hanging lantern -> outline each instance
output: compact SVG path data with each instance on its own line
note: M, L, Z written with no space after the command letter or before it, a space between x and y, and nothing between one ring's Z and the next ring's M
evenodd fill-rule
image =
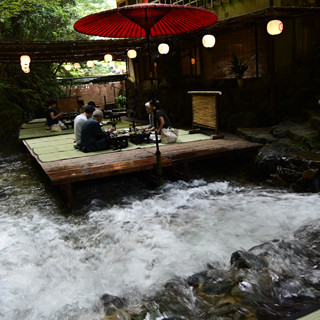
M137 54L136 50L132 49L128 51L127 54L128 58L132 59L136 58Z
M195 58L191 58L190 61L193 66L195 63Z
M22 71L25 73L29 73L30 71L29 65L27 66L22 66Z
M69 64L65 65L64 66L65 70L70 71L71 69L71 65L67 65Z
M111 54L106 54L104 57L105 62L111 62L113 58Z
M271 20L273 21L269 21L267 25L267 32L271 35L277 35L281 33L282 33L283 29L283 25L282 21L278 20Z
M216 41L214 36L209 34L208 34L204 36L203 35L202 42L203 46L207 48L212 48L215 44Z
M160 54L167 54L169 51L169 45L165 43L161 43L160 45L159 43L158 50Z
M29 66L30 62L31 62L31 58L27 55L22 55L20 58L21 66Z
M88 60L87 63L87 67L91 68L94 67L94 61L90 60Z
M77 63L77 62L73 64L73 67L78 69L79 68L81 67L80 63Z

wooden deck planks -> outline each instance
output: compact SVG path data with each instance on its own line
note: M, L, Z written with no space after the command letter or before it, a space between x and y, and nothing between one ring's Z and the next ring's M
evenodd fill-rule
M71 183L75 182L128 173L151 170L156 168L156 159L155 155L156 147L144 148L146 149L125 150L118 152L57 161L51 162L42 162L37 160L40 165L49 177L53 184ZM207 140L161 146L161 163L163 167L172 166L173 162L186 161L193 161L208 157L213 157L238 151L252 150L256 149L261 145L242 140L225 139L216 140ZM30 153L37 159L33 152L29 149Z
M261 146L260 144L254 143L244 140L233 139L223 138L225 139L212 140L208 140L198 141L180 144L174 144L165 146L161 146L161 155L176 162L179 161L192 161L199 160L204 158L211 157L221 156L228 153L233 153L243 151L255 150Z
M156 168L156 160L155 153L147 149L138 149L99 155L87 156L80 158L69 159L51 162L43 162L39 161L31 149L25 144L31 153L48 176L53 184L63 184L95 179L105 177L135 172L152 170ZM173 162L169 159L161 156L161 163L163 167L171 166Z
M24 140L23 142L30 153L36 160L50 179L53 185L59 185L63 194L66 198L71 206L73 204L71 183L118 175L129 173L156 170L157 164L155 153L156 147L128 150L124 150L118 152L95 155L49 162L42 162ZM213 140L205 140L165 145L160 145L161 159L161 163L162 167L173 167L177 169L176 165L187 168L190 161L194 161L206 158L212 158L244 151L256 150L262 145L241 139L227 138Z

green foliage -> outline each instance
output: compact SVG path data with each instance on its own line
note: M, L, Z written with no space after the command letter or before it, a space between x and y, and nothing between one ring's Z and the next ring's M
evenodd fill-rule
M243 77L244 73L247 71L248 67L248 63L247 63L243 60L238 58L234 53L232 56L230 69L229 70L229 74L234 76L238 79L244 78Z
M38 10L40 6L54 5L58 5L62 1L58 0L2 0L0 3L0 21L4 22L5 21L14 17L18 16L22 14L29 14Z
M108 9L115 6L115 1L111 0L10 0L0 0L0 41L46 41L83 39L88 37L74 31L73 26L78 19L85 15ZM27 74L23 73L18 63L16 64L0 64L0 108L3 112L0 115L0 120L3 124L0 134L2 136L11 132L21 124L21 122L30 120L37 117L44 117L45 113L45 107L47 100L63 95L56 80L55 72L57 68L57 64L49 64L31 63L31 72ZM61 75L65 77L91 75L92 70L84 69L77 71L74 69L68 72L63 68L60 68ZM103 73L100 65L97 63L95 68L97 73Z
M114 69L110 66L104 67L103 65L104 61L98 61L94 61L95 64L93 68L89 68L87 67L86 62L80 62L81 68L77 69L73 67L73 64L69 64L72 68L68 71L64 68L64 64L59 67L59 64L53 64L54 68L59 68L56 74L58 78L59 77L64 78L74 77L97 76L104 76L111 72Z
M116 108L126 108L126 96L120 95L115 98Z
M77 12L80 17L81 17L94 13L111 9L116 7L116 1L114 0L77 0Z

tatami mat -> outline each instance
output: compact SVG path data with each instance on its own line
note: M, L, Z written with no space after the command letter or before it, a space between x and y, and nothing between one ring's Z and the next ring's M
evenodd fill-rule
M129 142L128 147L120 150L107 150L96 152L84 153L78 150L74 149L74 134L67 134L63 135L58 135L50 137L43 137L34 139L30 139L24 140L28 145L41 162L45 162L56 161L66 159L76 158L109 153L136 149L143 148L151 148L155 146L155 143L144 144L136 145ZM179 130L179 136L176 143L180 143L211 139L208 135L205 135L200 133L194 134L190 134L185 130ZM160 144L160 146L165 144Z

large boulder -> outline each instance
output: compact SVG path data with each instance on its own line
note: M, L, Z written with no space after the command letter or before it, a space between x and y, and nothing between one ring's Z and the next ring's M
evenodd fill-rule
M287 186L298 192L320 192L320 153L316 152L307 152L297 147L280 144L272 144L266 146L261 149L256 158L256 165L262 176L266 178L270 177L275 184L281 186Z

